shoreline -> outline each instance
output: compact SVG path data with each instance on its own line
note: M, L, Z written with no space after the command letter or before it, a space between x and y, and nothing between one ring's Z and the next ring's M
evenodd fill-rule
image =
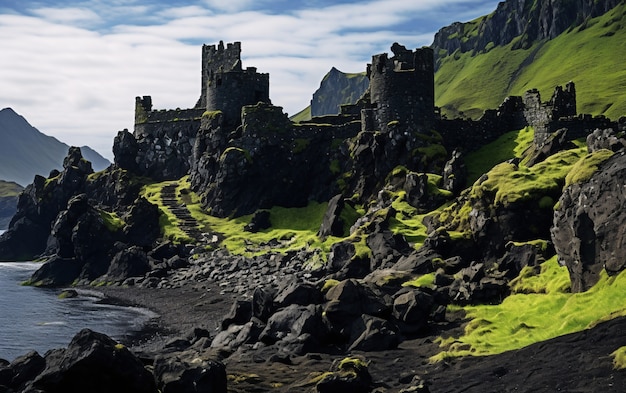
M223 318L230 309L236 295L221 293L218 285L204 282L200 287L195 283L188 283L176 288L149 288L114 286L93 288L89 287L79 288L99 292L103 294L102 302L125 307L137 307L146 309L156 314L137 332L126 337L122 343L130 348L133 352L152 354L159 352L171 340L188 335L195 328L207 329L214 337L218 332Z

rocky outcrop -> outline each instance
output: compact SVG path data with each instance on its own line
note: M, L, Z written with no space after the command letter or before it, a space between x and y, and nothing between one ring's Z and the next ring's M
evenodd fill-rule
M622 150L601 164L589 179L571 185L564 190L554 214L554 223L551 233L560 263L568 267L573 292L585 291L598 281L600 272L604 270L610 275L615 275L626 268L626 248L624 243L626 223L626 202L623 190L626 177L626 157ZM585 168L591 172L594 168Z
M576 2L570 2L566 0L549 0L538 2L531 0L508 0L499 3L497 9L489 15L472 22L463 23L457 22L440 30L435 36L432 46L438 55L442 49L447 56L458 50L465 52L471 51L475 53L483 51L488 45L503 46L508 44L519 37L515 48L527 49L533 42L554 38L569 28L582 25L589 19L604 14L619 4L621 0L608 0L600 2L592 0L587 0Z
M369 81L365 73L353 74L347 74L340 71L333 67L323 78L318 89L313 94L311 102L311 116L336 115L340 113L340 106L344 104L354 104L367 89L369 85Z
M344 139L355 134L358 128L350 124L331 128L326 132L319 132L319 128L305 125L299 126L292 125L279 107L261 103L257 105L244 107L242 113L242 126L233 132L225 129L218 114L205 117L194 148L196 163L191 170L191 181L193 189L202 195L204 204L213 214L223 217L233 215L238 216L252 213L258 209L269 208L276 205L288 207L304 206L311 200L326 201L337 192L332 164L333 159L338 160L339 148L332 149L334 139Z
M0 387L12 392L65 392L69 393L88 392L102 393L117 392L149 393L166 392L187 393L204 392L227 393L227 381L224 365L216 361L200 358L198 352L188 348L191 344L185 345L185 350L158 356L154 361L153 372L144 366L143 362L124 346L107 336L85 328L74 336L67 348L48 351L43 358L35 352L17 358L11 363L5 366L0 366Z
M79 148L71 147L63 164L63 172L53 171L47 179L37 175L32 184L28 186L20 196L18 201L17 212L11 221L9 229L0 239L0 257L4 260L29 260L44 252L52 224L59 212L66 209L69 199L82 191L85 185L87 178L93 171L90 163L83 159Z

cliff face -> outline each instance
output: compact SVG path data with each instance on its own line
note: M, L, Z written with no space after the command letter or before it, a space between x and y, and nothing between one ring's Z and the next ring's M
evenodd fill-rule
M459 49L461 53L472 51L476 53L484 50L489 46L503 46L509 44L519 37L514 48L528 48L533 42L548 39L553 39L570 28L582 25L589 19L604 14L619 4L621 0L607 0L603 1L587 0L510 0L500 3L495 11L488 15L466 23L455 23L440 30L435 36L432 46L438 56L445 56L453 53Z
M366 90L369 84L369 81L365 73L351 74L344 73L333 67L326 75L323 79L318 90L313 95L311 102L311 115L316 116L340 114L340 106L344 104L354 104Z

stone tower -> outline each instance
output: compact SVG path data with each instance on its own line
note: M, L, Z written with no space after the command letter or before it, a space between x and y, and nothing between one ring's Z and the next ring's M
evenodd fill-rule
M202 52L202 85L201 96L196 107L204 108L208 111L222 110L224 117L224 122L233 125L240 123L241 109L244 105L251 105L261 102L269 103L269 74L257 73L256 67L249 67L243 70L240 56L241 52L241 42L227 43L226 48L221 40L219 45L203 45Z
M408 127L416 131L429 129L433 126L435 109L434 102L434 65L433 50L426 47L412 51L395 42L391 48L394 56L389 58L387 53L376 55L372 57L372 64L368 65L367 73L370 80L370 97L372 108L365 113L367 128L372 128L385 132L391 122L398 122L401 126Z

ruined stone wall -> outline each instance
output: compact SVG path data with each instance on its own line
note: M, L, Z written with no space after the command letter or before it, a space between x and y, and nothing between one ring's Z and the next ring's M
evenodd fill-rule
M541 101L541 97L539 91L535 89L527 91L523 98L524 110L524 114L527 124L535 128L535 136L534 140L536 144L541 144L548 138L550 134L560 128L558 124L559 119L563 118L576 116L576 94L574 82L569 82L564 90L560 85L556 87L550 100L545 103Z
M137 143L136 169L140 175L152 177L157 180L166 180L179 178L185 175L189 169L191 164L192 149L199 126L201 117L204 110L198 109L152 110L152 101L150 96L136 97L135 125L133 135Z
M364 114L366 124L371 124L377 130L386 132L390 122L399 122L402 126L411 128L415 131L431 129L434 119L434 76L433 51L429 48L424 48L411 51L396 43L392 47L394 56L389 58L387 53L373 56L371 65L368 65L368 76L370 80L370 100L373 108L365 110L371 113ZM366 129L371 132L375 129Z
M209 82L217 72L234 71L242 71L240 58L241 52L241 42L228 43L225 48L223 41L220 41L219 45L203 45L202 50L201 92L200 98L195 108L206 108L207 104L206 93Z
M256 72L256 68L252 67L248 67L245 71L232 71L223 73L219 72L209 81L206 93L206 109L209 111L221 110L224 114L224 120L226 124L236 125L241 122L241 110L244 105L253 105L259 102L270 102L269 97L269 74L261 74Z

